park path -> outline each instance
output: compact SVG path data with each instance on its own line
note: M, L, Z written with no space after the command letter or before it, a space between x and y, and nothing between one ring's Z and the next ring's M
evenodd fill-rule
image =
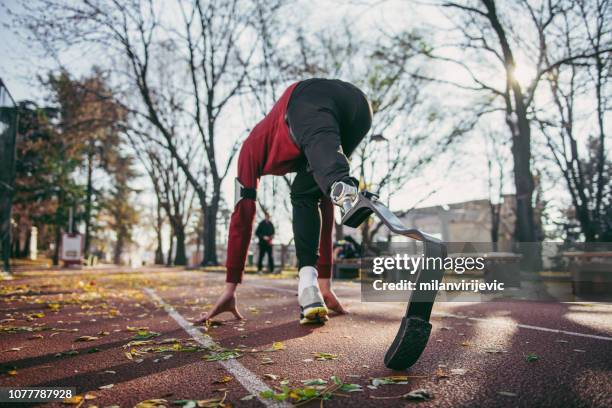
M0 386L73 386L84 399L71 401L74 406L130 407L147 400L143 407L188 400L199 401L202 407L230 403L236 406L275 406L280 402L259 396L267 387L277 393L285 385L300 392L306 380L320 379L328 383L318 387L330 387L333 375L343 383L357 384L362 391L351 392L351 385L335 391L324 406L404 406L408 404L449 407L564 406L612 406L612 305L592 303L570 304L537 302L443 303L436 305L432 322L434 329L430 342L419 362L406 372L393 372L381 363L403 312L403 304L360 302L358 283L336 282L337 291L352 314L333 317L324 327L303 327L297 324L296 280L247 275L239 291L240 307L247 320L237 321L221 316L221 325L198 329L190 325L208 308L225 283L221 273L155 268L127 270L108 268L100 270L27 272L2 283L0 291ZM400 396L424 388L433 398L418 403ZM397 384L380 384L383 378L395 375ZM319 399L306 405L319 407ZM214 362L237 354L238 358ZM67 407L60 402L47 405Z

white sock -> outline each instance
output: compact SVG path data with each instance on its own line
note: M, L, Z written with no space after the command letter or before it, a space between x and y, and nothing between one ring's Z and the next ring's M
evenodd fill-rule
M311 266L304 266L299 271L299 276L298 293L300 294L306 288L312 286L318 286L317 279L318 274L316 269Z

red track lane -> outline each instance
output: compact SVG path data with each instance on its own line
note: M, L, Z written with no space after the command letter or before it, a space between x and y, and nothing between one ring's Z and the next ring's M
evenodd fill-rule
M360 303L357 283L336 283L337 292L353 313L345 316L334 316L324 327L303 327L297 324L296 281L287 279L269 279L248 275L239 290L240 307L247 320L240 322L221 315L222 325L208 331L214 341L228 348L240 348L246 352L237 361L271 387L278 387L281 380L288 380L290 386L302 386L301 380L337 376L345 381L362 385L365 391L336 396L325 402L325 406L404 406L410 403L402 399L378 399L402 395L417 388L425 388L433 394L433 399L417 405L432 407L581 406L612 407L612 340L540 331L539 327L612 338L612 306L601 304L558 304L538 302L458 303L438 304L434 310L432 337L423 355L416 365L403 374L384 368L383 356L395 333L403 312L402 304ZM123 273L118 268L96 271L26 273L12 281L4 281L0 293L1 327L42 325L54 329L79 329L74 332L52 330L18 333L0 332L0 363L5 373L16 367L17 375L0 374L0 386L68 386L97 397L81 405L130 407L146 399L163 398L169 401L188 399L199 400L222 397L236 406L263 406L257 399L241 401L249 393L236 378L225 384L213 383L229 374L219 363L203 361L204 351L151 353L141 356L142 362L127 359L124 347L134 334L129 327L145 327L161 334L155 341L176 337L186 344L190 335L142 290L152 287L161 298L187 320L195 320L208 308L224 285L223 274L171 269L149 269ZM400 374L413 376L406 385L382 385L375 389L366 388L373 378ZM315 361L316 351L339 355L335 360ZM278 341L284 343L284 351L263 352ZM74 342L80 336L100 337L94 341ZM58 312L48 308L47 303L60 303ZM538 361L527 362L526 355L537 355ZM55 356L76 349L79 354ZM41 312L46 316L38 318L33 315ZM306 406L319 406L318 400ZM58 402L47 406L65 406ZM268 357L273 364L263 364ZM446 314L463 317L440 317ZM110 389L98 388L112 384Z

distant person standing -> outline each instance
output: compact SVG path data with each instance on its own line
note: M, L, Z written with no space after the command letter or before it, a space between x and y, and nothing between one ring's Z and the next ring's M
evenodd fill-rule
M273 223L270 221L270 217L268 213L265 213L264 219L257 226L255 233L259 240L258 274L262 271L263 265L263 257L267 254L270 274L274 272L274 264L272 242L275 231Z

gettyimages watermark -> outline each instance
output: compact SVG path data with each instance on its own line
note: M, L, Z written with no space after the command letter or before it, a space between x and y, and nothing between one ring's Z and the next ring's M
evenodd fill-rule
M445 244L448 253L445 257L429 256L422 242L379 244L376 255L361 258L359 267L362 301L369 302L387 302L428 301L432 292L437 292L436 301L460 302L506 300L555 301L569 302L590 300L608 302L612 301L612 243L566 245L556 242L526 243L494 247L491 243L458 242Z

